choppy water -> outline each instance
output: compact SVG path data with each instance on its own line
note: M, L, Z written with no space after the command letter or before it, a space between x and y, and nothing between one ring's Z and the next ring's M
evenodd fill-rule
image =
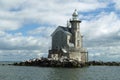
M33 67L17 66L9 66L5 65L5 66L0 65L0 80L120 80L120 67L114 66L92 66L84 68L49 68L37 67Z

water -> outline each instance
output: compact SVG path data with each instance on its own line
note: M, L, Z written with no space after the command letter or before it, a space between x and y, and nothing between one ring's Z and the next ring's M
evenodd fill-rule
M84 68L51 68L35 67L31 67L19 66L15 66L3 65L5 66L0 65L0 80L120 80L120 67L116 66L92 66Z

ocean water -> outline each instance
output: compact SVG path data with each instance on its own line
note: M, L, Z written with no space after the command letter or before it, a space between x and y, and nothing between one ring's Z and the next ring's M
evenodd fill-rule
M93 66L82 68L51 68L36 67L20 66L14 66L4 65L0 65L0 80L120 80L120 67L118 66Z

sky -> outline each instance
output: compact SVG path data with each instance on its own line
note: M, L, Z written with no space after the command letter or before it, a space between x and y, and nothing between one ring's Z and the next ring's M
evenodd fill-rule
M21 61L30 59L34 58L38 58L42 56L47 56L48 52L48 51L51 47L51 36L50 36L55 29L60 25L62 26L66 26L68 20L72 18L72 13L73 13L76 8L79 14L79 18L82 22L80 25L80 31L83 36L84 36L83 40L84 44L83 44L85 48L87 48L89 55L89 60L114 61L120 61L120 1L118 0L0 0L0 61Z

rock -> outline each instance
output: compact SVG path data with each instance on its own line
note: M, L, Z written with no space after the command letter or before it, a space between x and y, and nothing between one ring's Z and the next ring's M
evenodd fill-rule
M85 62L84 64L79 62L79 61L71 59L66 58L68 59L59 60L55 60L47 58L39 58L41 59L36 59L23 62L18 63L14 63L13 65L22 66L34 66L47 67L82 67L86 66Z

